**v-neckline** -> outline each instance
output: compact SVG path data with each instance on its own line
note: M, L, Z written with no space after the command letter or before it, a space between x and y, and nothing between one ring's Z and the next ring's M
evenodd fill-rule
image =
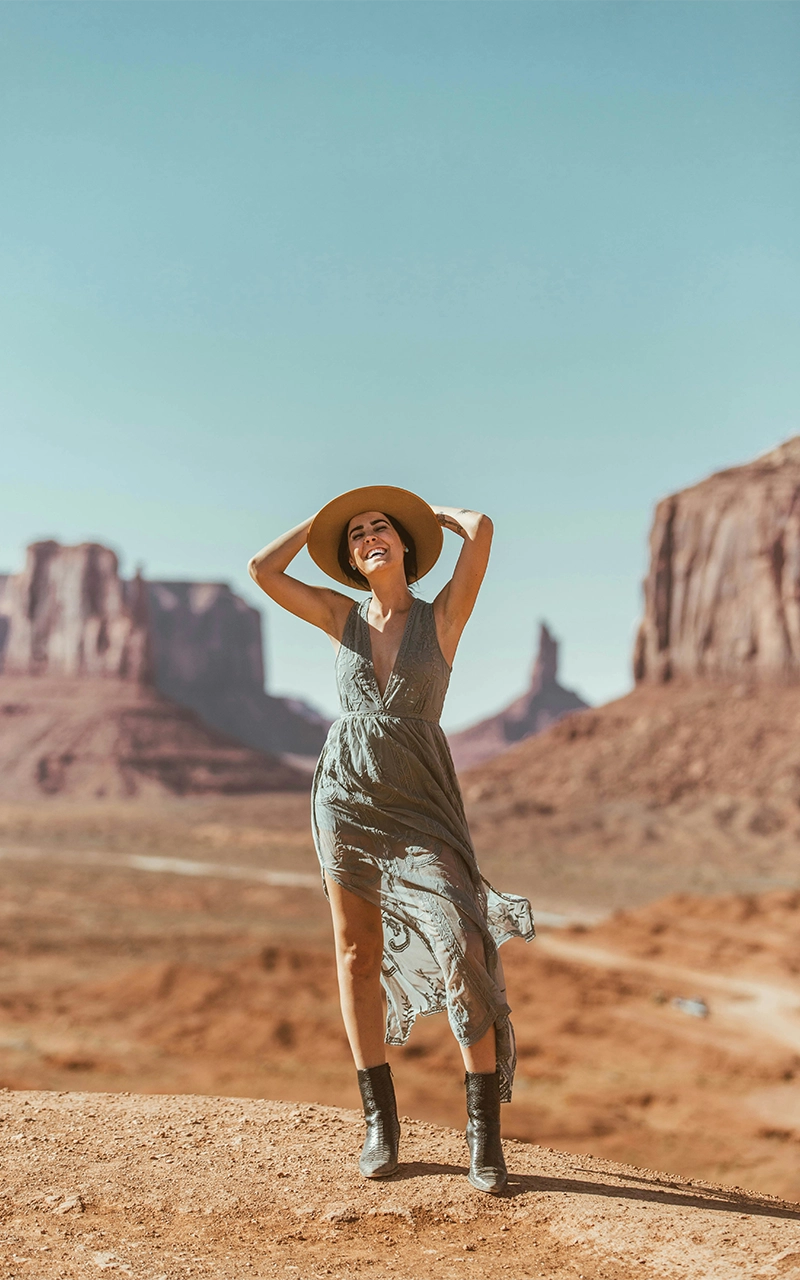
M386 700L403 656L409 632L412 614L418 598L412 597L406 620L395 660L387 680L383 693L381 693L374 664L370 625L368 619L369 597L365 602L364 608L361 615L366 631L366 638L373 684L379 700L383 708L387 705Z

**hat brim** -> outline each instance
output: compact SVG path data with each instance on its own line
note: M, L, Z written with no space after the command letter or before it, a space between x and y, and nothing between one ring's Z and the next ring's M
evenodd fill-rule
M363 589L345 575L338 561L338 549L343 531L354 516L367 511L379 511L398 520L413 538L417 555L417 581L427 574L439 558L443 542L442 529L430 505L412 492L392 486L379 486L361 487L347 492L332 500L317 513L309 529L307 545L310 556L322 571L338 582L351 588Z

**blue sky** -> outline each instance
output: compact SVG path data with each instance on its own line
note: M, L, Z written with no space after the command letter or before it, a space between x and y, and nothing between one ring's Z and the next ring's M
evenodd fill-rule
M271 687L335 708L328 641L261 598L245 576L249 554L341 490L370 481L406 485L433 501L488 510L497 528L490 574L456 662L446 723L458 726L494 709L525 685L537 621L544 617L563 642L563 680L596 702L626 691L652 505L659 497L800 432L800 153L800 6L793 3L403 3L12 3L0 7L0 569L17 568L26 542L41 536L105 541L153 577L224 579L265 607ZM454 548L421 592L428 596L443 582ZM321 581L305 556L297 567L310 581Z

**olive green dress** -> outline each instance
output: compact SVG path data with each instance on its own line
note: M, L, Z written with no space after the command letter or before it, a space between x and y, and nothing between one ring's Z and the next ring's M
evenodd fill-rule
M449 747L439 721L451 673L438 645L432 604L414 598L393 671L381 698L374 671L367 613L369 599L352 606L335 664L343 714L332 726L316 770L312 796L312 819L316 848L323 871L335 882L380 907L384 926L382 981L387 997L386 1043L405 1044L416 1017L446 1010L457 1041L468 1046L478 1041L494 1023L502 1100L510 1101L516 1055L498 946L511 937L534 938L534 927L528 900L496 892L479 872Z

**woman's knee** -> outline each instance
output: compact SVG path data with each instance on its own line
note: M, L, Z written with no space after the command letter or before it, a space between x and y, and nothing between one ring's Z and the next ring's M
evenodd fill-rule
M358 939L343 939L338 941L337 952L339 967L351 982L358 983L376 981L380 975L382 956L382 939L367 937Z

